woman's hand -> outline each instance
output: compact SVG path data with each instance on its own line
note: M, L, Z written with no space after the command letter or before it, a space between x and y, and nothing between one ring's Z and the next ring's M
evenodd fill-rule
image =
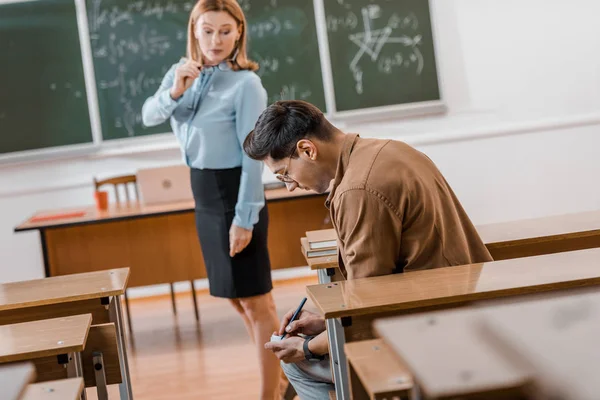
M198 62L191 60L187 60L183 65L178 66L175 72L175 78L170 93L171 97L176 100L183 95L185 91L191 87L195 80L199 76L202 66Z
M252 230L245 229L238 226L232 223L229 233L230 247L230 257L233 257L247 247L251 240L252 236Z

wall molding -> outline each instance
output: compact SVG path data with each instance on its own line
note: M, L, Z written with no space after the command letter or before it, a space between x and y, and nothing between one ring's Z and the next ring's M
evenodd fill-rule
M385 135L385 137L401 140L415 147L420 147L459 142L492 139L500 137L539 133L543 132L600 125L600 114L594 113L575 116L541 120L533 122L525 122L498 124L473 128L469 130L450 130L441 132L423 133L412 135ZM144 145L131 146L100 150L98 153L81 157L65 159L60 162L94 160L104 160L115 159L145 154L172 152L177 148L172 140L160 141L150 141ZM92 188L91 178L58 185L54 184L32 186L24 189L0 191L0 198L16 197L68 190ZM54 159L51 163L57 163ZM20 166L12 166L17 169Z

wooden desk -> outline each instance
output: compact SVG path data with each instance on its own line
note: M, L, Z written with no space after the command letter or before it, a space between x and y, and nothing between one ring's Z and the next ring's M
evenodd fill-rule
M491 313L483 312L481 322L481 335L495 346L498 352L515 364L529 366L535 371L536 383L535 388L538 398L561 398L567 400L596 400L600 392L600 381L597 376L600 369L600 347L597 342L600 335L600 292L565 297L544 299L523 304L512 304L493 309Z
M475 328L476 320L481 317L481 309L468 308L459 310L419 314L414 316L400 317L378 320L374 322L374 330L398 356L401 361L409 368L419 388L423 398L432 399L470 398L471 394L483 399L486 395L495 399L520 399L532 379L525 369L520 368L504 358L494 348Z
M24 361L61 354L80 352L84 349L92 318L90 314L81 315L0 326L0 363Z
M595 211L569 214L476 226L477 230L495 260L500 260L577 250L600 247L600 211Z
M13 364L0 366L0 393L2 393L3 398L7 400L17 400L21 399L23 394L26 390L28 384L32 382L35 378L35 366L31 363L22 363L18 364Z
M92 319L91 314L83 314L69 317L50 319L0 326L0 363L5 363L25 361L30 361L42 365L57 365L57 363L67 365L68 377L83 377L81 353L84 350Z
M50 318L71 316L88 313L92 315L94 326L111 322L115 325L121 375L120 393L121 399L132 399L132 394L126 345L125 331L123 324L122 311L120 297L125 292L130 274L128 268L118 269L68 275L28 281L0 284L0 325L11 324Z
M79 399L84 389L83 379L79 378L66 379L32 384L28 386L22 400L75 400Z
M585 400L596 399L600 389L597 372L600 368L600 349L597 342L600 331L600 294L596 291L585 293L516 302L512 304L489 306L392 318L375 321L374 329L408 366L416 378L425 397L439 399L456 397L499 398L517 398L536 391L537 398L553 398Z
M108 211L100 212L93 207L85 207L74 210L54 210L35 213L34 217L70 211L85 211L84 217L37 222L26 221L14 228L15 232L39 230L46 276L53 276L102 270L126 266L132 268L128 287L144 286L206 278L204 263L196 232L193 201L160 205L144 206L134 202L120 207L113 204ZM269 213L269 230L268 243L272 269L288 268L306 265L302 254L298 252L298 240L308 230L330 228L329 214L324 204L327 195L298 190L290 193L284 187L265 191Z
M495 261L578 250L600 247L600 211L593 211L530 219L500 223L481 225L476 227L479 234ZM338 262L337 255L327 257L317 257L306 260L310 267L318 272L319 283L327 283L344 279L337 268Z
M317 285L307 286L307 292L326 320L335 380L343 383L336 386L337 398L348 398L346 362L343 347L346 342L373 338L371 323L373 319L393 315L427 311L438 308L449 308L462 306L470 302L573 288L600 285L600 248L572 252L437 269Z

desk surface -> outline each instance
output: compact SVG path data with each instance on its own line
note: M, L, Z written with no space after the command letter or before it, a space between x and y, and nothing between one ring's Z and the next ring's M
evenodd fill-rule
M115 269L86 273L66 275L12 283L0 284L0 312L10 310L54 304L93 299L124 294L129 276L129 268Z
M25 392L27 385L35 379L35 366L31 363L20 363L18 364L13 364L0 366L0 393L2 393L2 398L10 400L17 400L22 398L21 395Z
M84 350L92 319L91 313L73 316L0 326L0 363L31 360L38 358L74 352L80 352Z
M600 236L600 210L598 211L584 212L545 217L498 223L482 225L478 225L476 228L483 242L488 246L497 243L508 243L513 241L534 240L541 238L556 236L562 237L576 235L595 234Z
M419 314L415 316L398 317L374 321L374 330L401 360L406 364L420 384L423 392L427 398L453 398L475 393L489 393L512 391L518 393L524 385L529 382L530 376L525 369L518 367L503 357L476 329L476 321L482 317L483 308Z
M597 342L600 335L600 292L526 302L522 304L512 304L492 309L492 313L486 312L481 322L483 326L482 336L495 343L500 354L512 355L515 363L523 363L532 367L535 372L537 382L542 389L541 398L555 397L563 399L594 400L598 399L600 391L600 381L597 376L600 369L600 347Z
M84 388L84 383L82 378L71 378L32 384L28 386L22 400L75 400L79 399Z
M119 205L113 203L109 205L109 209L105 211L98 211L95 206L87 206L85 207L43 211L37 212L25 221L14 228L15 232L56 227L103 222L116 221L120 220L153 216L174 214L186 212L190 212L194 210L194 200L187 201L152 205L143 205L138 202L126 203ZM285 188L270 189L265 191L265 195L268 202L289 200L298 198L318 196L325 196L312 191L297 190L290 192ZM84 212L84 216L71 217L35 222L30 222L30 218L72 213L73 212Z
M480 394L511 390L519 392L527 382L535 381L540 398L552 398L587 400L597 399L600 388L600 382L597 378L597 373L600 368L600 347L596 345L600 332L600 294L595 292L577 294L522 301L514 303L390 318L375 321L374 329L407 364L420 383L425 394L433 398Z
M307 286L307 292L322 314L327 318L353 316L392 311L417 309L432 306L449 305L464 302L553 290L595 285L600 285L600 249L592 249L571 252L492 262L443 268L325 284Z

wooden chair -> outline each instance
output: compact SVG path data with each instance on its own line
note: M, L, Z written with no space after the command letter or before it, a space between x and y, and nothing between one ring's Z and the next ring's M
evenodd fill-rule
M131 201L130 196L129 185L133 186L135 195L135 200L139 201L139 194L137 186L137 176L135 175L126 175L109 178L102 180L97 180L94 176L94 185L96 190L105 185L112 185L114 190L115 198L117 204L121 204L119 193L119 187L123 187L127 204ZM131 316L127 292L126 290L124 296L125 300L125 304L128 317L128 323L129 329L133 337L132 329ZM195 289L193 281L190 281L194 305L196 320L199 320L199 314ZM175 298L174 285L171 281L170 286L171 300L174 314L177 314Z

